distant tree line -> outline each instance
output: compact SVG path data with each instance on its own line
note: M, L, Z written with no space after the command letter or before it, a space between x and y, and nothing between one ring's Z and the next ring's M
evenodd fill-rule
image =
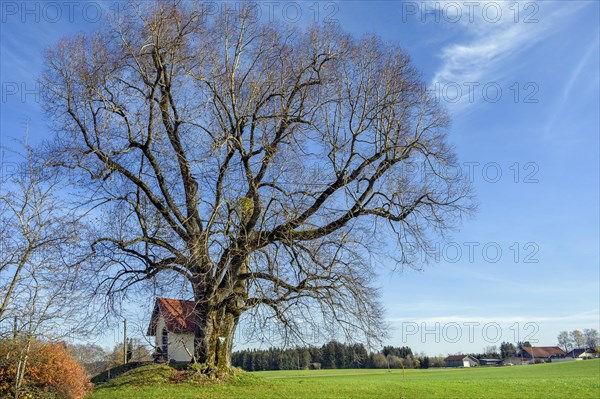
M503 342L499 351L497 346L494 345L485 347L481 353L469 353L469 355L477 359L503 359L510 356L503 356L507 353L501 353L506 351L507 344L513 347L515 346L509 343Z
M381 368L417 368L444 367L443 357L430 357L423 355L414 355L410 347L400 347L386 346L377 352L368 352L363 344L346 344L333 341L321 346L301 347L291 349L271 348L264 350L255 349L238 351L232 354L232 364L245 370L250 371L281 370L313 369Z
M502 342L499 348L495 345L485 347L482 353L470 353L470 355L478 359L507 359L516 356L517 350L526 347L531 347L530 341L519 341L516 345L512 343L508 342Z

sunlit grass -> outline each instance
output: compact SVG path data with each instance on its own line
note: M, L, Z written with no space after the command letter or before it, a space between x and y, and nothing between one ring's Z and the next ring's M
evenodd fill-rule
M391 398L583 398L600 398L600 359L573 362L507 367L479 367L468 369L447 369L405 370L348 370L280 371L245 373L235 376L230 382L213 384L201 384L190 382L173 384L170 378L170 371L164 366L153 366L126 374L109 384L96 388L91 398L96 399L138 398L142 399L235 398Z

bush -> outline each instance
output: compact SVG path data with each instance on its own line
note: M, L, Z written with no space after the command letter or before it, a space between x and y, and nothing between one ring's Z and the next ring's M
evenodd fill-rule
M69 353L64 344L43 342L33 340L31 345L22 384L23 398L43 398L81 399L91 391L92 385L84 369ZM0 397L14 397L14 387L17 367L25 344L19 340L6 340L0 342Z

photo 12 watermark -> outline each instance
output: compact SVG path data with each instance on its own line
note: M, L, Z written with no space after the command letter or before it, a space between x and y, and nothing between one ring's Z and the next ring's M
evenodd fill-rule
M472 321L473 322L447 322L443 323L439 322L430 323L424 322L403 322L401 325L401 339L403 343L407 343L411 341L417 340L422 343L473 343L479 340L493 344L504 341L515 342L527 341L532 344L539 342L535 335L539 332L539 324L532 322L521 323L516 322L509 326L503 327L499 322L488 322L484 323Z
M3 105L10 102L27 103L34 103L39 104L42 102L44 90L42 86L39 82L31 81L4 81L0 83L0 100Z
M533 241L521 242L513 242L509 244L503 244L492 241L483 242L473 241L465 242L438 242L425 248L409 245L404 245L404 255L408 258L413 258L418 257L421 262L450 263L467 262L472 264L479 263L497 263L503 260L511 263L520 264L536 264L540 262L539 257L540 248L539 244Z
M534 161L515 161L511 162L481 161L466 161L454 165L432 164L428 162L406 162L400 165L402 178L422 182L440 179L453 181L465 179L471 183L480 182L493 184L503 182L518 184L536 184L540 182L539 172L540 168L539 164Z
M401 19L404 24L412 19L424 23L488 23L492 24L509 23L521 23L530 24L539 22L539 3L531 1L526 2L512 1L402 1L401 6Z
M87 23L96 23L102 21L107 15L107 13L112 12L118 8L119 2L116 2L109 6L105 3L92 1L2 1L0 4L0 11L1 15L0 20L3 23L13 22L30 23L48 23L55 24L74 23L79 21Z
M90 24L109 21L118 21L137 14L145 2L135 3L124 1L105 2L101 1L4 1L0 3L1 22L40 23L60 24L71 23L83 23ZM293 1L262 1L258 2L236 1L204 1L199 3L200 15L205 18L228 14L233 16L238 15L243 8L247 11L246 16L251 19L267 22L273 22L277 20L290 24L303 22L322 23L338 23L338 17L340 10L340 3L333 1L315 1L311 2Z
M514 81L509 84L502 84L496 81L480 82L470 82L435 82L429 87L428 91L437 102L452 104L463 103L471 104L482 101L485 103L497 103L504 99L510 102L528 104L535 104L539 103L538 94L540 90L539 84L533 81L521 82Z

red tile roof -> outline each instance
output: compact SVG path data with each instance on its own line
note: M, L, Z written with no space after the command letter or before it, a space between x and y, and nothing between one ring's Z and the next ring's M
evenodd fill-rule
M530 347L524 346L523 349L528 353L534 357L544 358L548 358L554 356L564 356L565 352L557 346L539 347Z
M193 332L195 327L194 314L195 301L190 301L166 298L157 298L155 304L147 334L150 336L156 336L156 327L160 315L162 315L165 321L167 330L170 332Z
M448 361L464 360L463 359L468 356L466 355L450 355L443 360Z

